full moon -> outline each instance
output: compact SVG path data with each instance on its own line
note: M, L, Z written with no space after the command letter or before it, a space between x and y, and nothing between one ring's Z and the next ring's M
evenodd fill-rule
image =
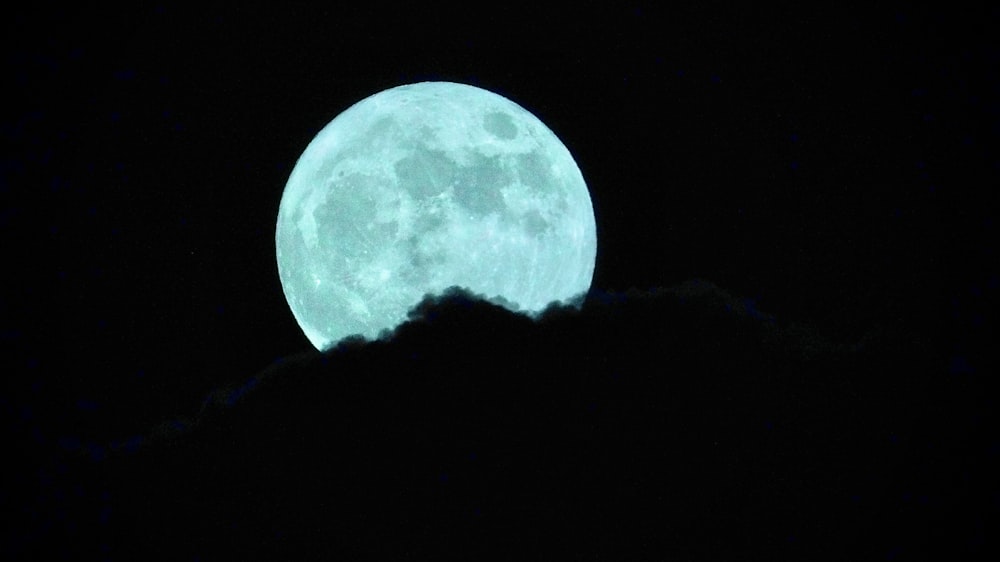
M572 303L590 289L596 258L596 224L588 188L573 157L556 135L533 114L503 96L472 86L447 82L425 82L394 87L363 99L338 115L311 140L291 173L281 199L276 230L276 257L282 288L293 315L311 343L320 351L353 334L375 339L407 320L407 312L427 294L437 294L455 285L516 311L533 314L553 302Z

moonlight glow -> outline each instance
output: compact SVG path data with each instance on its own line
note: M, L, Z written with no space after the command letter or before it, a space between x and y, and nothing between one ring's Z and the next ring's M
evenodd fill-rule
M591 285L596 253L595 221L589 193L578 166L554 133L528 111L502 96L471 86L445 82L426 82L393 88L366 98L343 112L317 134L296 163L283 193L276 229L277 262L283 290L294 316L312 344L322 350L349 335L359 334L372 339L401 323L425 294L436 294L457 285L523 312L537 312L553 301L566 301L584 295Z

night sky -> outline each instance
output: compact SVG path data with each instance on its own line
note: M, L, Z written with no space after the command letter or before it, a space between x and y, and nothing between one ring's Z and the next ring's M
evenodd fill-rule
M656 8L627 4L575 11L469 6L456 13L423 6L385 10L366 5L355 8L196 10L162 6L105 12L37 6L6 15L1 28L4 103L0 121L0 222L4 253L0 413L7 463L16 473L0 485L5 520L0 558L169 560L446 557L503 553L514 558L720 558L815 559L854 552L874 559L974 559L996 551L1000 439L988 430L997 401L986 391L997 300L996 208L988 195L1000 182L997 12L940 13L907 8L867 11ZM316 353L296 324L282 294L274 253L274 229L282 189L299 155L317 132L349 105L388 87L427 80L459 81L496 92L527 108L553 130L575 157L590 190L598 228L598 254L590 299L581 311L555 309L537 324L460 293L424 302L394 340Z

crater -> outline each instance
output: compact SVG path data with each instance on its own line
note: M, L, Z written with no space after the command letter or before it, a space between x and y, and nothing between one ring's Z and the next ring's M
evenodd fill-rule
M350 174L332 184L329 194L322 204L310 209L303 209L303 212L311 214L313 222L316 226L319 244L324 247L333 249L343 255L358 255L364 251L366 244L375 234L365 227L377 216L377 206L373 198L365 195L377 191L379 184L378 178L363 174Z
M500 112L493 112L484 116L483 126L486 131L499 138L505 140L511 140L517 137L518 130L510 115Z
M526 232L534 236L539 236L548 232L551 228L550 223L536 210L531 210L523 215L522 219L522 226Z
M511 179L505 171L497 158L489 158L476 154L474 164L460 168L456 171L454 187L454 196L457 203L467 210L478 216L484 216L490 213L501 211L507 206L502 195L501 188L509 184Z
M530 186L539 191L550 191L557 183L552 176L551 169L551 164L548 158L538 150L532 152L516 155L517 164L516 168L519 179L524 184Z
M400 187L408 192L416 199L421 199L438 195L448 187L455 173L456 164L442 152L429 150L421 147L415 150L412 154L401 159L394 164L394 168Z

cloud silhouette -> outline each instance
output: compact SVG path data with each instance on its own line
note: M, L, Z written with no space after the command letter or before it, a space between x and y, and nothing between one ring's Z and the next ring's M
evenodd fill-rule
M106 456L77 455L93 478L107 484L105 499L88 503L93 523L125 551L144 558L227 557L263 559L335 556L342 558L546 553L560 557L656 556L669 551L701 556L774 551L775 545L835 543L850 551L874 528L873 503L901 461L904 449L891 444L906 441L931 363L901 335L869 337L866 344L831 342L815 331L769 315L755 304L697 279L672 288L620 293L593 291L580 307L555 305L533 318L457 288L422 300L399 329L377 340L349 339L324 352L308 352L274 363L251 378L211 393L191 417L166 421L141 440L105 446Z

